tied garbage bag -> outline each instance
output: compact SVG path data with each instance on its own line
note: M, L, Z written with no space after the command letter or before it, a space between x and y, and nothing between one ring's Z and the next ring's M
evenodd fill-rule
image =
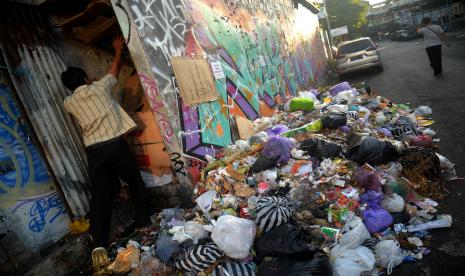
M173 263L173 260L174 256L178 251L178 244L176 241L172 240L172 236L171 236L167 234L162 234L158 239L156 243L156 254L160 260L164 263Z
M383 240L374 245L375 257L376 263L380 266L387 269L387 273L389 276L392 272L392 269L402 263L403 257L402 251L399 244L396 240Z
M336 252L342 251L347 249L351 249L359 247L363 242L371 237L365 225L360 217L353 215L349 217L341 232L341 237L337 241L335 245L331 251L333 255L338 253Z
M315 157L319 159L328 158L339 156L342 154L342 149L340 145L320 139L316 138L311 138L306 140L301 143L299 149L306 151L308 155Z
M393 217L385 209L381 208L380 203L381 198L382 200L383 194L373 191L368 191L360 196L361 203L367 203L368 205L366 209L362 212L363 220L367 228L370 233L375 233L385 229L393 223Z
M388 163L392 161L396 161L399 157L398 153L396 149L390 142L386 142L378 140L378 138L370 136L362 138L352 134L348 138L348 144L352 146L347 153L349 159L354 161L361 165L368 163L371 165L379 165Z
M263 262L259 269L259 275L264 276L290 275L295 276L323 275L331 275L331 268L329 264L329 259L324 253L318 253L313 255L295 255L291 256L279 257L267 262Z
M224 215L219 218L214 226L211 236L212 239L219 248L229 257L235 259L242 259L248 256L254 240L256 232L256 226L254 222L250 220L239 218L229 215Z
M293 214L293 209L291 204L289 200L285 197L276 197L264 197L259 199L257 203L256 212L256 216L255 221L259 229L263 232L267 232L271 230L276 227L288 222Z
M333 130L338 128L347 124L347 115L344 113L330 113L330 114L323 116L321 120L322 122L323 129L331 129Z
M392 213L402 212L404 210L405 204L404 198L395 193L390 195L385 195L383 199L381 201L381 206L389 212Z
M211 276L255 276L255 270L252 264L236 263L232 262L228 262L226 263L222 263L218 264L214 270L212 271Z
M201 272L208 268L212 265L220 258L224 256L224 253L218 247L216 244L210 242L210 243L201 244L194 246L187 250L176 260L175 267L178 269L185 271L197 272Z
M414 114L417 116L427 116L432 114L432 109L428 106L420 106L415 109Z
M284 110L290 112L301 111L310 112L314 110L314 100L309 98L295 97L286 102L284 106Z
M356 172L356 181L358 185L359 186L363 187L366 191L372 191L381 192L382 188L382 184L379 178L376 174L367 171L362 168L358 168Z
M266 257L276 257L297 254L314 254L315 248L310 243L312 237L310 237L303 232L300 227L287 222L286 224L279 226L257 238L254 244L254 249L256 253L256 256L254 260L258 265Z
M262 156L271 159L277 159L277 163L284 164L288 162L291 156L291 152L293 145L290 139L285 137L275 136L271 137L265 145L262 151Z
M347 249L342 251L338 251L336 255L331 251L330 258L335 260L331 263L333 270L333 275L338 276L359 276L363 272L367 272L371 271L374 267L375 263L375 257L371 250L366 247L361 246L354 249Z
M348 82L342 82L330 88L329 91L332 96L334 96L343 91L349 90L353 89L352 88Z
M268 170L273 168L277 166L278 158L269 158L262 155L260 155L251 167L250 169L250 173L256 173Z

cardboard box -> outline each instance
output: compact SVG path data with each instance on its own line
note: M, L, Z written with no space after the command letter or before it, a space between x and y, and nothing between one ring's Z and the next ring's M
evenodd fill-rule
M163 143L159 143L155 144L135 145L134 144L131 148L135 156L140 169L149 172L154 175L159 176L170 173L171 171L171 163L169 155L166 151Z
M137 129L130 133L127 137L130 145L139 145L148 144L163 143L162 138L154 117L151 111L145 112L138 112L130 114L133 119L137 125Z

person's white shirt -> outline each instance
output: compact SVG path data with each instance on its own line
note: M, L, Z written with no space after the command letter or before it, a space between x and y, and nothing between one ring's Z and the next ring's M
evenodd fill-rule
M420 29L419 30L418 32L422 34L424 38L426 48L434 46L441 45L442 44L441 40L441 36L444 32L442 28L438 25L429 25L431 26L426 26Z

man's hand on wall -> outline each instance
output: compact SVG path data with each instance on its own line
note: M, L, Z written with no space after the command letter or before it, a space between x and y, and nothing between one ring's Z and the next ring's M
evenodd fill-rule
M119 36L115 38L114 39L112 43L113 47L114 47L115 51L120 52L121 52L123 48L125 43L124 39L120 36Z

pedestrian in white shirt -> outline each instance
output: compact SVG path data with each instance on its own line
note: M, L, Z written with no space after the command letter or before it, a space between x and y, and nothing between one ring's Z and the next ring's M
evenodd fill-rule
M429 17L425 17L422 21L421 26L417 28L417 32L422 34L424 38L426 49L427 54L430 61L430 65L434 71L434 76L442 75L442 43L445 43L447 47L451 47L447 41L446 35L443 30L441 26L437 25L433 25Z

